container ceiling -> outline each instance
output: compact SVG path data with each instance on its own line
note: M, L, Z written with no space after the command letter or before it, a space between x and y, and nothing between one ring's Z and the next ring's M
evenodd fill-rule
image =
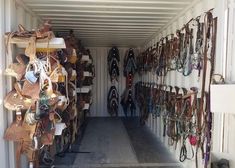
M53 25L54 31L58 32L62 35L68 34L69 30L73 29L77 37L82 40L82 43L86 46L109 46L113 45L122 46L129 46L134 47L143 45L143 43L165 25L192 2L192 0L39 0L23 0L24 3L38 16L43 20L50 19Z

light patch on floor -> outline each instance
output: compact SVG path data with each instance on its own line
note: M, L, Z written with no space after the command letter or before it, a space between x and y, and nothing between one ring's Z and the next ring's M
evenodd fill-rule
M131 143L125 128L121 120L117 118L116 119L104 118L92 118L89 122L85 132L85 134L80 147L80 152L91 152L89 153L84 153L78 154L76 159L73 165L77 165L84 166L90 164L116 164L123 163L121 164L132 163L130 164L138 163L134 150L132 147Z
M59 164L56 164L55 168L102 168L100 167L109 168L178 168L182 167L182 164L175 160L173 155L169 152L155 135L151 133L146 126L140 126L138 118L90 118L86 127L84 135L80 143L73 145L73 150L80 152L75 154L68 155L64 158L59 159ZM71 155L75 159L72 163Z

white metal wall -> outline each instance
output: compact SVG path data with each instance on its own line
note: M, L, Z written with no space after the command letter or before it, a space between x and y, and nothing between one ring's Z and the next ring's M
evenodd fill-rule
M5 47L4 34L6 32L16 31L18 24L22 24L28 29L36 28L38 23L38 18L26 7L22 4L17 2L14 0L0 0L0 35L1 39L0 46L0 137L3 137L5 130L11 123L13 119L13 113L6 110L3 106L3 100L6 93L11 90L12 86L12 79L9 77L4 77L3 73L6 67L14 60L15 56L15 48L11 47L12 50L6 55ZM1 147L0 160L1 165L0 167L5 168L15 168L15 146L12 142L8 142L1 138L0 139L0 149ZM22 163L22 167L26 167L25 157Z
M218 6L219 0L195 0L192 4L178 15L170 22L159 31L154 38L150 39L145 48L152 46L163 37L169 34L177 32L175 30L182 28L184 24L188 22L192 18L194 18L202 14L210 9L215 8L214 12L214 16L218 16L218 10L220 7ZM200 88L201 86L201 81L198 77L198 71L194 71L190 76L185 77L180 72L172 71L167 74L166 79L166 84L173 86L184 87L188 89L193 86ZM178 143L176 150L174 146L168 146L168 137L163 137L163 125L162 118L153 119L151 114L148 120L148 125L153 132L154 132L169 149L175 155L177 159L179 158L181 143ZM216 73L222 73L222 59L221 55L217 55L216 62ZM150 82L156 82L156 75L149 73L143 77L143 81ZM183 163L184 167L193 168L195 167L195 160L187 160ZM188 143L187 145L189 150L191 148ZM189 156L191 151L188 150ZM198 154L199 158L202 155ZM219 38L217 42L220 42ZM219 120L218 116L216 120ZM216 130L212 131L216 133ZM213 140L216 141L216 139ZM217 30L220 31L222 30Z
M6 121L7 115L4 110L3 105L3 98L6 92L6 90L4 86L6 81L5 82L5 78L3 76L3 71L5 68L5 63L4 65L5 60L4 51L5 53L4 40L5 39L1 38L0 44L0 137L3 137L4 133L7 123ZM0 160L1 164L4 168L7 167L8 167L8 145L6 141L5 142L3 138L0 138L0 147L2 150L0 154ZM4 0L0 0L0 37L1 37L4 35L5 29L5 12L4 8L5 4Z
M235 82L235 68L234 70L235 62L234 56L235 52L235 45L234 41L235 37L235 26L234 28L235 20L235 0L226 0L222 1L217 1L219 7L218 14L220 16L219 23L218 42L217 49L218 47L217 53L218 57L220 56L225 59L219 63L222 64L221 68L226 81L226 82L233 83ZM231 114L226 114L220 113L222 114L214 114L214 130L213 137L214 135L213 149L213 153L215 158L219 158L223 157L230 160L230 167L235 167L235 135L234 131L235 125L235 115Z
M109 116L108 112L107 111L107 97L109 89L112 84L111 85L109 74L108 75L107 56L110 48L112 47L89 47L90 50L94 60L95 70L95 77L93 81L94 82L92 91L93 97L92 96L93 102L91 108L91 116L96 117L105 117ZM119 93L119 99L125 88L125 78L123 75L123 67L124 57L129 48L120 48L117 46L119 50L120 60L119 68L120 72L119 81L114 85L116 86ZM122 107L123 106L119 105L119 115L121 116L125 115L123 113ZM139 50L135 49L136 57Z

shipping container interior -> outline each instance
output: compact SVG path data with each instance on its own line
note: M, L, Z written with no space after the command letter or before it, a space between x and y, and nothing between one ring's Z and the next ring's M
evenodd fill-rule
M193 18L201 17L200 22L204 22L206 12L210 11L217 20L217 29L215 51L214 74L222 74L226 82L232 84L235 80L235 61L234 57L235 39L234 27L235 13L235 0L230 0L105 0L0 0L0 34L1 38L0 45L0 136L4 136L5 131L14 119L14 112L8 112L4 106L4 97L12 88L14 79L4 76L5 69L15 58L16 53L21 51L14 45L6 46L5 33L17 31L19 23L28 30L37 29L45 20L51 20L52 28L55 35L60 37L69 35L70 30L73 30L75 37L79 39L85 48L89 49L92 57L95 71L92 87L92 101L88 115L88 121L84 129L84 134L81 141L75 147L79 146L80 153L71 152L56 160L59 163L55 167L69 166L82 167L89 163L90 166L99 167L166 167L205 168L206 154L198 150L198 167L196 165L196 156L190 158L193 154L191 148L190 141L186 141L187 157L183 162L179 162L179 157L182 153L181 149L183 141L179 140L175 145L171 144L168 136L163 136L164 126L164 116L156 117L154 113L149 113L145 126L141 126L137 118L126 118L121 104L119 104L118 113L120 118L111 118L107 108L108 102L107 97L110 87L115 85L119 94L119 102L126 87L126 78L123 74L125 57L130 48L134 49L134 54L137 58L143 52L150 48L154 48L161 39L172 34L176 36L176 31L182 28ZM212 130L210 162L224 158L229 160L231 168L235 167L235 134L232 130L235 126L235 115L223 111L212 114ZM193 70L190 75L184 75L178 71L174 70L167 72L164 78L164 85L189 89L195 87L199 89L199 94L202 89L203 74L199 75L197 70ZM16 168L15 151L15 143L0 138L0 163L2 168ZM120 75L114 85L110 80L107 58L110 50L114 45L118 48L120 58L119 67ZM145 85L162 84L161 77L153 69L140 73L136 73L134 77L133 88L136 83L141 82ZM28 167L27 159L23 156L21 160L22 167ZM140 116L140 110L136 102L136 116ZM193 146L194 156L197 148ZM206 89L209 92L209 83ZM195 30L193 37L197 36Z

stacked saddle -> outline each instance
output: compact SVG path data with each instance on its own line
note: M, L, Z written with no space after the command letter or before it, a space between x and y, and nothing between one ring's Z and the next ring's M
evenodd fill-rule
M120 63L119 51L117 47L112 47L109 51L107 59L108 63L108 70L110 77L111 82L113 86L111 86L109 91L107 101L107 105L108 113L112 116L118 116L119 97L119 95L116 87L113 85L115 81L118 82L119 72L119 61Z
M124 63L124 76L126 77L130 74L133 76L136 72L137 71L137 67L135 58L134 51L132 48L130 48L127 55L125 56Z
M77 109L76 78L76 71L75 67L77 58L76 51L68 48L65 50L48 48L38 49L36 47L36 42L39 40L47 42L54 36L49 22L45 22L42 28L41 28L36 31L28 31L20 25L19 27L19 31L8 33L6 34L10 40L15 38L21 41L28 41L28 46L23 54L18 54L16 57L16 62L10 64L5 71L5 76L14 77L15 81L13 89L8 93L4 99L4 105L7 110L13 111L15 115L15 119L7 129L4 135L4 139L11 141L17 142L16 155L16 167L20 168L20 154L26 154L28 161L37 167L39 161L46 166L53 164L53 154L50 150L50 145L61 146L60 150L56 149L55 153L59 153L63 150L62 148L66 142L70 143L74 142L77 131L77 119L78 113ZM62 141L57 141L54 139L59 139Z
M111 81L115 81L114 80L118 81L119 73L119 66L118 66L120 61L119 52L118 48L116 47L112 47L109 52L108 57L108 69Z
M133 97L134 96L133 93L132 89L134 78L134 76L137 70L136 60L135 59L134 50L131 48L130 48L127 53L124 60L124 75L126 78L126 88L122 95L121 104L123 108L124 113L127 118L128 114L128 110L129 108L131 112L131 116L134 116L135 114L136 108Z
M110 90L109 90L107 102L108 102L107 106L109 114L112 116L118 116L118 112L119 100L119 95L116 87L115 86L111 86Z

